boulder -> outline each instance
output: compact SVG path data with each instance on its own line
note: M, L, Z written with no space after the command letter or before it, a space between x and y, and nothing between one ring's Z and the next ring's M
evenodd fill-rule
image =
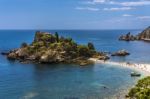
M17 59L17 54L13 52L11 54L10 52L7 56L7 58L13 60Z
M121 50L117 52L116 52L110 55L113 56L123 56L130 55L130 53L125 50Z
M23 59L29 57L29 56L28 52L26 48L21 48L19 49L15 52L19 58Z
M111 59L107 56L99 56L98 59L101 60L106 60Z
M62 56L61 58L61 54L57 53L57 51L48 50L50 51L47 52L43 55L41 57L39 61L42 63L52 63L63 62L65 60Z

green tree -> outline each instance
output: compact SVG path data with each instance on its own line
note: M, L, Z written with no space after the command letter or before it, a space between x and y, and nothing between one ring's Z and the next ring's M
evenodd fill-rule
M28 46L28 44L24 42L24 43L21 44L21 47L24 48Z
M57 32L55 33L56 41L59 42L59 36Z
M91 55L90 51L88 47L84 45L79 45L78 48L78 52L79 56L90 57Z
M88 48L91 50L95 50L95 48L93 44L94 43L89 42L88 44Z

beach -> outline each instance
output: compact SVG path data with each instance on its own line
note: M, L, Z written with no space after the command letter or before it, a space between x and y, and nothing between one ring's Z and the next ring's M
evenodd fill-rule
M144 74L150 75L150 64L134 63L126 62L121 62L107 61L99 60L94 58L90 58L89 60L94 61L96 63L105 64L109 65L120 66L128 68L142 72L144 72Z

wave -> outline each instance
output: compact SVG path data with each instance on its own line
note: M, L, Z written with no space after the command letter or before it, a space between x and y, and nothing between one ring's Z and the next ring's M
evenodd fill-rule
M27 93L24 97L23 95L23 98L20 99L31 99L37 96L39 94L35 92L31 92Z

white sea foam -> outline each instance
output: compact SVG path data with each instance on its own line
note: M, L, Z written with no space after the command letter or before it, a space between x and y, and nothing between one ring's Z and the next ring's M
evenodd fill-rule
M23 98L20 99L31 99L38 95L38 93L34 92L29 92L31 93L27 93L24 97L23 95Z
M120 62L106 61L100 60L93 58L88 59L91 60L97 63L103 64L107 64L112 65L126 67L132 69L133 69L144 72L144 73L149 74L150 74L150 64L146 64L134 63L124 62Z

